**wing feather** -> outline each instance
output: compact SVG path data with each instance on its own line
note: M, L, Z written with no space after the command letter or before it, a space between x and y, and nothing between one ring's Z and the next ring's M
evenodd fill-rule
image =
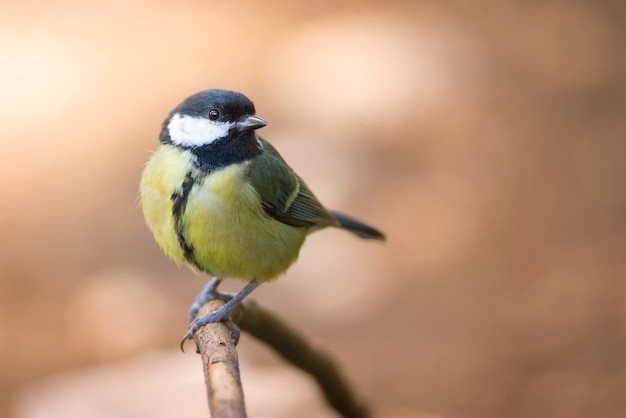
M272 145L261 139L265 151L251 163L249 173L251 182L259 194L261 198L263 208L268 215L286 224L298 227L306 227L310 229L316 229L332 225L338 225L337 221L321 204L299 176L291 169Z

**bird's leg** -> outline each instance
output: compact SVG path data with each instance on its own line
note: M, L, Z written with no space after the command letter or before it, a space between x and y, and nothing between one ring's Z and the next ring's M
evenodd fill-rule
M194 320L201 306L207 302L211 300L219 299L228 302L233 296L217 292L217 288L223 279L217 277L213 277L207 284L199 294L194 302L191 306L188 313L190 321Z
M199 318L193 320L187 332L184 336L181 342L181 350L185 341L192 338L192 337L199 328L209 323L221 321L228 317L233 308L255 289L260 283L256 279L247 284L236 294L229 299L222 307ZM233 333L233 336L236 342L238 341L239 331L238 327L229 319L227 319L226 323Z

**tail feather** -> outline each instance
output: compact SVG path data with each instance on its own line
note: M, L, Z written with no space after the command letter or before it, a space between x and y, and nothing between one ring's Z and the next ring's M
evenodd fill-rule
M331 215L339 222L339 227L348 231L362 238L367 239L375 239L383 241L385 240L384 234L374 228L369 226L364 223L353 218L347 215L334 211L330 211Z

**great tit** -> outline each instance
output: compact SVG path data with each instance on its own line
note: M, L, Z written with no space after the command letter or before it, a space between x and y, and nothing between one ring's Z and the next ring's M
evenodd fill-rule
M257 135L256 131L268 123L256 114L254 105L244 94L228 90L208 89L190 96L177 106L162 123L159 147L149 160L142 174L140 189L142 209L149 228L163 251L176 262L215 276L204 289L190 310L191 324L181 343L190 338L202 325L227 319L229 311L261 283L273 280L286 271L296 259L307 234L329 226L342 228L362 238L385 240L381 232L349 216L325 209L303 181L287 164L272 145ZM237 278L248 283L232 297L217 293L216 289L222 278ZM227 303L217 310L194 320L200 305L215 297L227 299Z

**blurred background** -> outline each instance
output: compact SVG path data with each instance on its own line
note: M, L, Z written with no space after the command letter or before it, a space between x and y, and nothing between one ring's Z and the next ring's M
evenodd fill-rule
M377 416L395 418L626 417L626 163L626 62L623 27L626 16L622 2L546 1L437 2L433 0L316 2L119 1L29 1L2 4L0 25L0 417L203 417L208 415L200 360L189 343L183 355L177 345L187 326L187 309L208 278L174 266L160 251L145 226L138 203L138 183L143 166L156 146L162 120L184 97L207 87L238 89L255 101L257 112L271 123L261 131L281 152L326 205L355 215L387 232L387 244L360 241L341 231L324 231L309 237L297 264L278 282L262 287L252 295L332 355ZM245 334L239 345L242 378L250 417L333 417L310 380Z

